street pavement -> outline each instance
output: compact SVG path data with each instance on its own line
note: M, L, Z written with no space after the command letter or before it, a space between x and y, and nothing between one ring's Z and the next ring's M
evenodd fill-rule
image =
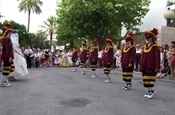
M125 83L122 81L121 72L117 70L112 70L110 75L113 82L109 83L105 83L104 81L106 77L103 73L102 69L97 70L98 78L92 78L91 75L92 73L90 69L87 69L87 75L81 75L81 70L79 67L77 72L72 72L73 68L67 68L49 67L47 68L33 68L29 70L30 74L24 77L15 77L19 80L11 82L11 87L0 87L0 115L175 115L175 80L163 79L157 80L155 88L156 94L153 99L147 99L142 96L148 91L142 86L142 77L140 73L135 73L134 75L132 84L133 86L131 90L126 90L122 88Z

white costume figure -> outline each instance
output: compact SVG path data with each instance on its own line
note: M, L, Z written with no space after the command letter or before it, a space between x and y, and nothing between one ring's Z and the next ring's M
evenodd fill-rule
M18 75L24 76L28 74L29 74L27 67L26 60L24 57L24 56L19 46L19 35L15 32L11 34L11 39L13 47L14 56L14 60L13 60L15 67L14 73L13 71L10 75L11 76L20 76Z

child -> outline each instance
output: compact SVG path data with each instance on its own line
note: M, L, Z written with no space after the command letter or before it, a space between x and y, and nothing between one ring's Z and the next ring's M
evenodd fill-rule
M12 73L14 71L15 67L13 63L14 56L13 52L13 48L12 43L10 38L12 31L13 30L11 25L10 24L6 24L3 28L3 33L1 37L0 35L0 39L2 39L2 53L3 67L2 78L0 84L1 87L9 87L10 85L8 78L9 78L10 73Z
M63 65L61 66L65 67L68 67L69 66L67 53L65 51L62 56L63 56Z
M103 63L104 67L103 69L105 76L106 74L107 79L104 81L107 83L111 82L111 79L109 75L110 73L113 62L114 48L112 42L113 42L111 37L107 38L106 37L105 43L106 41L106 46L103 53L103 57L102 60L103 58Z
M87 43L85 40L82 45L82 50L80 54L80 58L81 62L80 65L82 69L82 73L80 74L85 75L86 73L86 68L85 70L86 66L86 62L87 60L88 48Z
M90 62L90 67L93 72L93 75L91 77L95 78L97 75L95 71L96 71L97 64L98 60L98 44L96 39L94 39L92 43L92 46L90 50L89 60Z
M136 50L134 44L134 34L132 33L128 33L128 34L125 39L126 40L126 44L122 51L121 62L122 67L122 71L123 81L127 82L126 83L123 87L123 89L130 90L132 86L132 81L134 66L134 61L136 53Z
M145 36L146 44L144 46L142 52L143 50L140 62L140 69L142 73L143 79L143 83L144 87L148 89L148 91L144 96L144 97L149 99L153 98L155 93L154 88L157 73L160 71L160 51L159 47L157 43L157 33L158 35L157 29L154 28L153 30L145 32Z

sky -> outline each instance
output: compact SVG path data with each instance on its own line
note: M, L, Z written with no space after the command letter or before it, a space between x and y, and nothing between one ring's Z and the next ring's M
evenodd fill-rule
M17 0L0 0L0 9L1 15L5 16L4 17L0 19L0 22L3 22L5 20L13 20L18 23L23 24L27 27L27 22L28 18L27 13L21 12L20 13L18 8L19 0L17 3ZM42 12L40 15L34 14L32 12L31 16L30 27L30 32L35 32L41 29L39 26L39 25L43 25L43 21L47 21L47 20L50 16L54 16L56 13L56 1L58 0L40 0L44 3L43 4L41 8Z
M150 30L150 29L159 27L161 25L165 26L166 25L166 21L164 17L163 17L165 12L167 11L166 5L167 1L168 0L151 0L151 3L149 7L150 9L146 15L143 20L143 23L140 27L141 30L143 31Z
M153 28L156 28L161 25L166 25L166 21L163 16L166 10L166 4L167 0L151 0L150 9L150 11L148 12L143 20L143 23L139 28L143 31L149 30ZM23 24L27 27L27 14L26 14L23 12L19 12L18 6L19 2L16 1L18 0L0 0L0 12L4 17L0 19L0 22L2 22L5 20L13 20L18 23ZM43 13L39 15L33 14L31 14L30 31L31 32L36 32L41 29L41 28L38 26L43 24L43 21L46 21L50 16L54 16L56 12L56 1L58 0L42 0L43 4L42 8L41 6L42 12Z

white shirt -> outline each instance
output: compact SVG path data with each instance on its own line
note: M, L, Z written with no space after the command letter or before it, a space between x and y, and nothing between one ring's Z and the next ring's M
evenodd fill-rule
M103 55L101 50L100 52L99 50L98 54L98 58L102 58L102 54Z
M13 46L17 46L18 48L19 44L19 35L16 33L12 33L10 38L13 45Z
M28 55L33 53L32 49L25 49L24 54Z
M137 53L141 54L142 53L142 49L140 48L141 49L136 49L136 55Z

